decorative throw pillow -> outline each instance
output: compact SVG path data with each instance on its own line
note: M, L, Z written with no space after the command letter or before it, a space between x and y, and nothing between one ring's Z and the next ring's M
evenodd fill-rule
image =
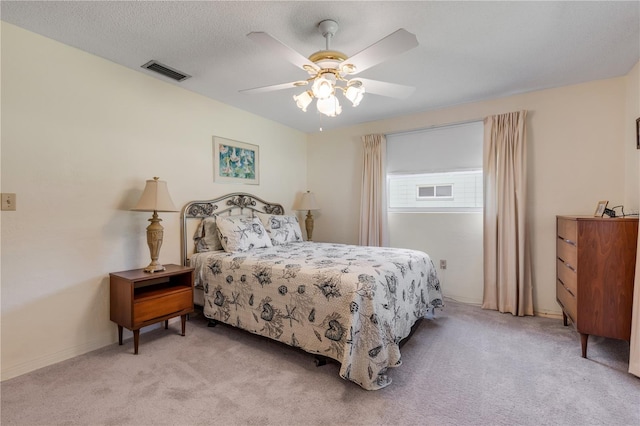
M195 251L198 253L219 250L223 249L217 232L216 217L207 217L201 220L194 234Z
M303 242L302 234L298 219L296 216L290 215L275 215L260 213L256 213L260 219L270 237L273 245L279 245L294 242Z
M264 227L258 218L254 218L235 216L229 216L227 217L219 216L216 222L219 238L225 251L230 252L242 252L254 249L271 247L273 246L270 238Z

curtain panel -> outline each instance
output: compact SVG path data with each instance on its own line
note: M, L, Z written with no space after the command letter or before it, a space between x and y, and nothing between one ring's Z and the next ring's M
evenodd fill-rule
M386 182L385 163L386 141L385 135L377 134L361 136L364 148L363 161L363 172L361 193L359 244L365 246L387 246L386 227Z
M508 312L518 316L533 315L533 305L530 256L526 216L526 189L527 185L526 160L526 133L525 128L526 110L487 117L484 121L485 127L484 138L483 165L485 177L484 188L484 287L482 308Z

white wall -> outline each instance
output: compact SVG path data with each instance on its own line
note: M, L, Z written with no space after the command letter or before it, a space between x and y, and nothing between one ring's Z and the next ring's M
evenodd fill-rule
M2 22L1 27L2 70L1 191L17 193L17 212L2 211L1 328L2 380L117 341L116 325L109 321L108 273L147 266L150 260L145 234L149 213L130 211L142 192L146 180L158 175L166 182L177 207L196 199L206 199L237 191L251 192L269 201L279 201L290 211L296 195L306 190L306 134L222 104L167 83ZM223 185L212 182L212 135L259 145L261 160L260 186ZM179 213L160 213L165 230L160 259L161 263L180 263Z
M388 213L389 245L393 247L403 247L422 251L428 253L437 269L441 259L447 261L447 269L438 269L438 274L441 285L446 296L465 303L482 304L482 285L483 263L482 255L483 243L483 214L479 213Z
M529 181L528 210L531 233L535 311L542 314L559 315L561 311L555 299L555 216L559 214L592 214L598 200L609 200L611 205L627 203L626 209L638 209L637 197L627 195L626 176L625 157L629 151L625 119L625 94L629 85L627 78L621 77L462 105L309 135L308 158L308 188L315 192L323 209L317 213L314 234L315 240L354 243L358 242L360 188L362 168L362 151L360 137L366 134L399 132L484 118L489 115L525 109L529 111L527 124ZM478 237L474 231L466 235L459 234L454 238L428 229L429 244L447 255L448 265L443 290L446 296L452 297L469 283L482 286L481 270L472 266L481 264L481 248L474 259L467 252L459 252L462 243L478 244ZM474 229L472 223L466 221L459 229ZM433 228L438 229L440 218L434 216ZM632 177L637 181L637 171ZM469 215L471 221L478 219ZM436 261L439 256L431 255Z

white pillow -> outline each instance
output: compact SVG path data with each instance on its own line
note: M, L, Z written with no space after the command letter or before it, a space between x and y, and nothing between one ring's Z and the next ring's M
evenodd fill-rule
M234 216L222 217L217 218L216 224L220 240L225 251L228 252L242 252L254 249L271 247L273 246L270 238L264 227L258 218L254 218Z
M217 232L216 216L203 218L195 231L194 235L195 253L205 252L219 250L223 248Z
M256 213L260 219L270 237L272 244L277 245L294 242L303 242L302 234L298 219L296 216L290 215L275 215L260 213Z

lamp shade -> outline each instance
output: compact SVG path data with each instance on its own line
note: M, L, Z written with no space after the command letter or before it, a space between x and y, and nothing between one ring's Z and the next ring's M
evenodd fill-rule
M300 204L296 210L304 210L308 211L313 210L319 210L319 206L315 198L315 195L311 192L307 191L307 192L303 194Z
M169 194L166 181L161 181L158 177L154 177L153 180L147 180L145 188L141 197L136 206L131 210L138 211L146 211L175 212L179 211L174 204Z

